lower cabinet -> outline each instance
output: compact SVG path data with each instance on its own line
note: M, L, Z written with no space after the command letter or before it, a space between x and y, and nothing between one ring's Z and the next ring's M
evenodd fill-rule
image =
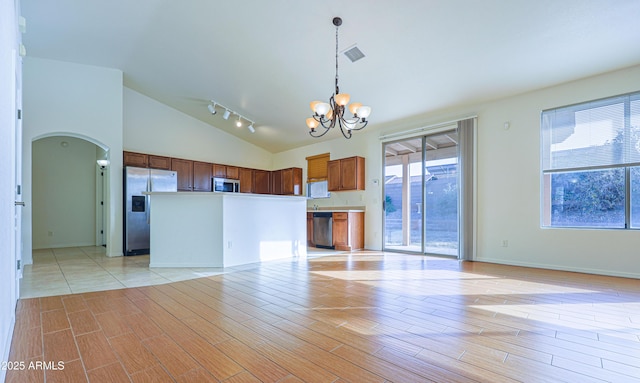
M333 244L336 250L348 251L362 249L364 248L364 212L333 212L333 230L332 234L333 240Z
M307 245L311 247L315 247L315 243L313 241L313 213L309 212L307 214Z

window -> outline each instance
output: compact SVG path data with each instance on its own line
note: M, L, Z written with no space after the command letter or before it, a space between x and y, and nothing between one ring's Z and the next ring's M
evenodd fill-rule
M551 110L543 111L541 120L542 180L542 226L549 227L620 228L640 228L640 93L629 94Z

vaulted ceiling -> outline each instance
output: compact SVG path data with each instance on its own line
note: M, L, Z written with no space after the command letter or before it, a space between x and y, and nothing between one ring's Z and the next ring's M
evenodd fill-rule
M335 29L331 19L338 15L344 20L340 30L340 51L356 44L366 57L354 63L340 55L340 88L352 98L372 107L369 129L393 126L394 121L415 118L438 109L508 96L629 66L640 64L640 0L402 0L392 1L352 0L234 0L106 0L21 0L22 14L27 20L27 33L22 37L28 56L122 69L125 86L274 153L318 141L310 137L304 120L310 116L309 101L328 100L333 91L335 71ZM235 126L233 117L226 121L207 110L208 100L214 100L255 122L256 133ZM330 132L323 139L341 137L339 132Z

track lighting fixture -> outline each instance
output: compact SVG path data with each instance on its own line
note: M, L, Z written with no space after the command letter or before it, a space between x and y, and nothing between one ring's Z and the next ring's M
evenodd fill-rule
M222 115L223 120L227 120L233 115L237 116L237 121L236 119L235 125L239 128L243 126L243 120L246 121L248 130L252 133L255 133L255 129L254 125L255 123L242 115L236 112L213 100L210 100L210 102L207 106L207 108L212 115L217 115L216 106L224 109L224 113Z

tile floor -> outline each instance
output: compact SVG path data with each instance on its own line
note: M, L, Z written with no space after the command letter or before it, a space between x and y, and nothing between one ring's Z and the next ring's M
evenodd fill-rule
M25 265L21 282L20 291L21 298L28 298L117 289L161 284L209 276L224 273L226 269L218 268L149 268L149 255L118 257L106 257L104 247L76 247L72 248L62 248L33 250L33 265Z
M20 298L40 297L118 289L129 287L135 287L155 285L204 277L246 269L255 265L226 268L149 268L149 255L117 257L106 257L104 247L74 247L70 248L41 249L33 251L33 264L24 266L20 289ZM308 248L309 257L341 253L331 250Z

